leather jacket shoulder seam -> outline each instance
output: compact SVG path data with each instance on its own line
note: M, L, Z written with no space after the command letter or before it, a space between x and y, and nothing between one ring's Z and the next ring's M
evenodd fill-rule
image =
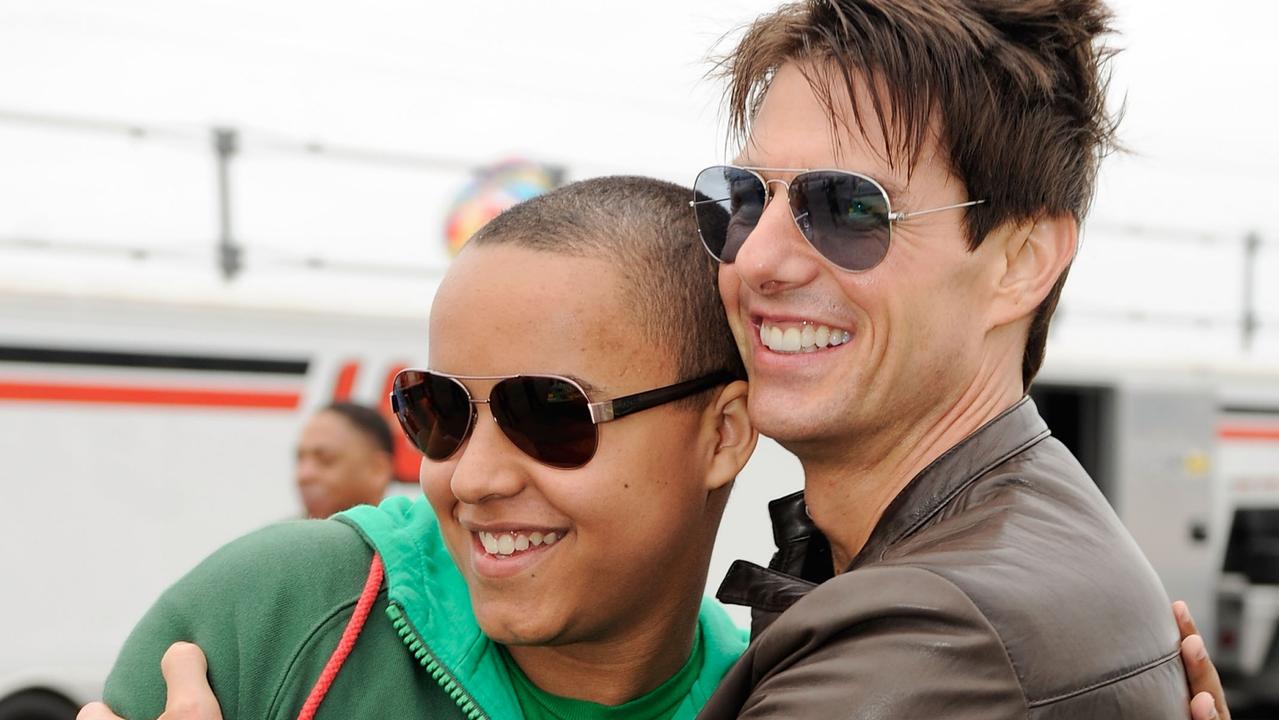
M880 561L884 560L892 547L916 532L952 502L954 498L978 480L996 468L1035 446L1051 435L1050 431L1045 429L1010 451L992 461L978 471L973 473L968 479L951 490L942 501L913 523L905 530L886 544L880 554Z
M1180 655L1180 651L1176 650L1166 655L1134 668L1120 671L1116 674L1080 688L1063 692L1053 696L1031 702L1029 707L1037 708L1064 701L1122 681L1136 676L1174 660Z

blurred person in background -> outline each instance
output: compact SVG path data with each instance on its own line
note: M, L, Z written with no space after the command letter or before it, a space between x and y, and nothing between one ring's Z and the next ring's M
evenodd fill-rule
M326 518L336 513L361 504L375 505L382 501L393 478L393 436L386 420L373 408L349 402L336 402L320 410L309 419L301 432L296 451L295 480L308 518Z

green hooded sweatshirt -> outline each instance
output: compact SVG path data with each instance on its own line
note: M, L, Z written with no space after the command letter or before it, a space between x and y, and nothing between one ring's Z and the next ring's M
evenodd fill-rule
M377 507L361 506L324 521L293 521L270 526L224 546L165 592L130 635L107 681L104 699L121 717L140 720L158 717L165 707L166 690L159 668L160 658L171 643L182 640L198 643L208 658L210 682L226 720L283 720L296 718L353 614L376 551L382 558L386 576L361 634L315 716L319 720L361 718L453 718L506 720L523 718L502 649L482 633L473 614L464 580L446 549L435 516L423 498L392 497ZM673 717L693 719L729 667L745 648L747 636L713 600L705 599L698 619L703 666Z

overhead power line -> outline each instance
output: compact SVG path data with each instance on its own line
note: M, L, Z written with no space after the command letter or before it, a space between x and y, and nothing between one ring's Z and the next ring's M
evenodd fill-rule
M1191 228L1102 221L1088 221L1084 227L1082 243L1088 243L1090 236L1097 235L1103 236L1105 241L1115 240L1136 241L1154 241L1208 246L1227 245L1243 246L1254 241L1260 245L1265 245L1274 241L1267 241L1255 235L1247 235L1236 232L1232 233L1218 230L1199 230Z
M470 174L483 169L487 163L471 158L328 142L316 139L305 139L269 130L251 128L235 128L239 149L298 154L369 165L439 172ZM115 135L141 140L160 140L181 142L203 149L209 146L209 129L205 127L164 126L103 117L32 112L0 108L0 122L84 133Z
M204 142L207 133L202 129L197 129L156 126L110 118L54 114L22 111L0 108L0 122L40 126L55 129L92 133L120 135L141 140L174 140L193 143Z

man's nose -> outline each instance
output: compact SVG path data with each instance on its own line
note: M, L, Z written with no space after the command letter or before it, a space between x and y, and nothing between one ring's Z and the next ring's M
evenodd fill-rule
M526 466L530 460L507 438L493 418L487 406L481 406L478 410L470 436L460 450L451 479L451 489L457 499L464 503L475 504L485 500L517 495L527 484Z
M802 286L813 280L820 268L822 260L796 226L789 204L788 188L779 182L771 185L774 193L761 214L759 222L750 232L737 252L733 266L742 281L754 292L767 295Z

